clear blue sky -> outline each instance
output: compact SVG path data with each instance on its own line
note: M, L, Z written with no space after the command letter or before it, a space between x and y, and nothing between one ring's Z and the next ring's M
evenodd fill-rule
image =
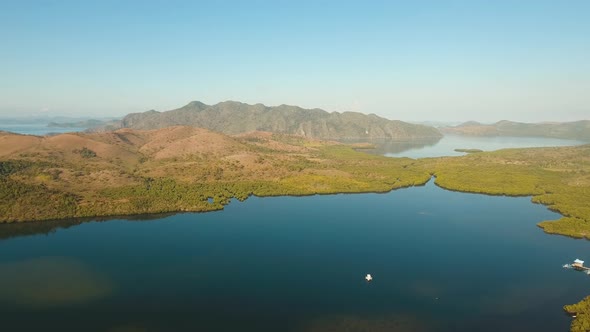
M358 111L403 120L477 120L558 121L590 119L590 0L477 1L254 1L0 1L0 116L40 114L87 116L114 116L154 109L162 111L179 107L195 99L210 104L226 100L273 105L290 104L333 111Z

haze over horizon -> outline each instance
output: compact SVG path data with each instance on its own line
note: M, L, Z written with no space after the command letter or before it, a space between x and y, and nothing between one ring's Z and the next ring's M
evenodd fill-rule
M0 16L0 117L33 116L111 117L150 110L167 111L196 100L209 104L230 100L270 106L284 104L342 112L354 111L407 121L467 121L494 122L505 119L525 122L590 120L590 32L590 1L563 1L453 1L444 3L436 1L371 1L354 4L331 1L317 3L313 1L185 2L138 1L87 3L73 1L4 3Z

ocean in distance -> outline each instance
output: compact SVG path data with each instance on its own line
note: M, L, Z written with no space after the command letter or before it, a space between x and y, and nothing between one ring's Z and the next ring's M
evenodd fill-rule
M87 128L75 127L62 128L58 127L48 127L46 123L4 123L0 125L0 131L5 131L22 134L30 135L34 135L41 136L49 134L54 134L70 132L77 132L85 130Z

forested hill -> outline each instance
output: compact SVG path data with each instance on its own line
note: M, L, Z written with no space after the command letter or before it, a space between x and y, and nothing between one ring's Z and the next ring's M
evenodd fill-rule
M483 124L472 121L453 127L440 128L443 133L476 136L505 136L528 137L544 137L590 141L590 120L585 120L573 122L555 123L522 123L503 120L493 124Z
M400 140L406 140L430 137L442 137L439 131L432 127L407 123L400 121L386 119L373 114L368 115L354 112L330 113L320 109L305 109L295 106L283 105L271 107L260 104L251 105L243 103L231 101L222 102L214 105L207 105L200 102L194 101L181 108L165 112L149 111L141 113L133 113L126 116L120 121L97 130L113 130L123 128L142 129L156 129L180 125L199 127L231 135L256 131L263 131L284 134L299 135L312 138L331 139L385 138Z

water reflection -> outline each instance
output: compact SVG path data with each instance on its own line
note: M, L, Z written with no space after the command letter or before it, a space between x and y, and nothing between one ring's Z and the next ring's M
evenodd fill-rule
M479 149L485 151L493 151L501 149L512 148L544 147L559 146L571 146L584 144L588 142L572 140L548 138L544 137L507 137L503 136L495 137L476 137L452 135L446 135L441 139L436 141L423 144L419 142L394 142L386 149L380 149L381 154L390 157L399 157L420 158L450 156L460 156L466 154L463 152L455 151L455 149Z
M112 292L112 283L105 277L95 271L82 261L65 257L41 257L16 262L0 263L0 286L0 301L9 304L30 307L44 307L76 304L105 297Z
M358 143L370 145L374 147L374 148L362 150L372 154L383 155L393 154L394 155L402 153L406 151L414 150L418 150L436 145L442 138L437 137L431 137L414 140L404 141L385 139L348 140L344 140L343 143L352 144Z
M352 144L365 144L375 148L369 149L358 149L369 153L393 157L424 158L430 157L457 156L465 155L464 152L455 151L455 149L480 149L484 151L491 151L508 148L546 147L555 146L572 146L586 144L589 142L573 140L538 137L478 137L451 135L446 135L441 138L427 138L418 140L400 141L382 139L350 140L344 140L343 143Z
M0 224L0 240L24 236L43 235L48 235L62 229L67 229L71 227L80 225L84 223L93 222L102 222L116 219L130 221L145 221L162 219L177 214L175 213L163 213L159 214L146 214L123 216L97 217L93 218L78 218L46 221L26 222Z

